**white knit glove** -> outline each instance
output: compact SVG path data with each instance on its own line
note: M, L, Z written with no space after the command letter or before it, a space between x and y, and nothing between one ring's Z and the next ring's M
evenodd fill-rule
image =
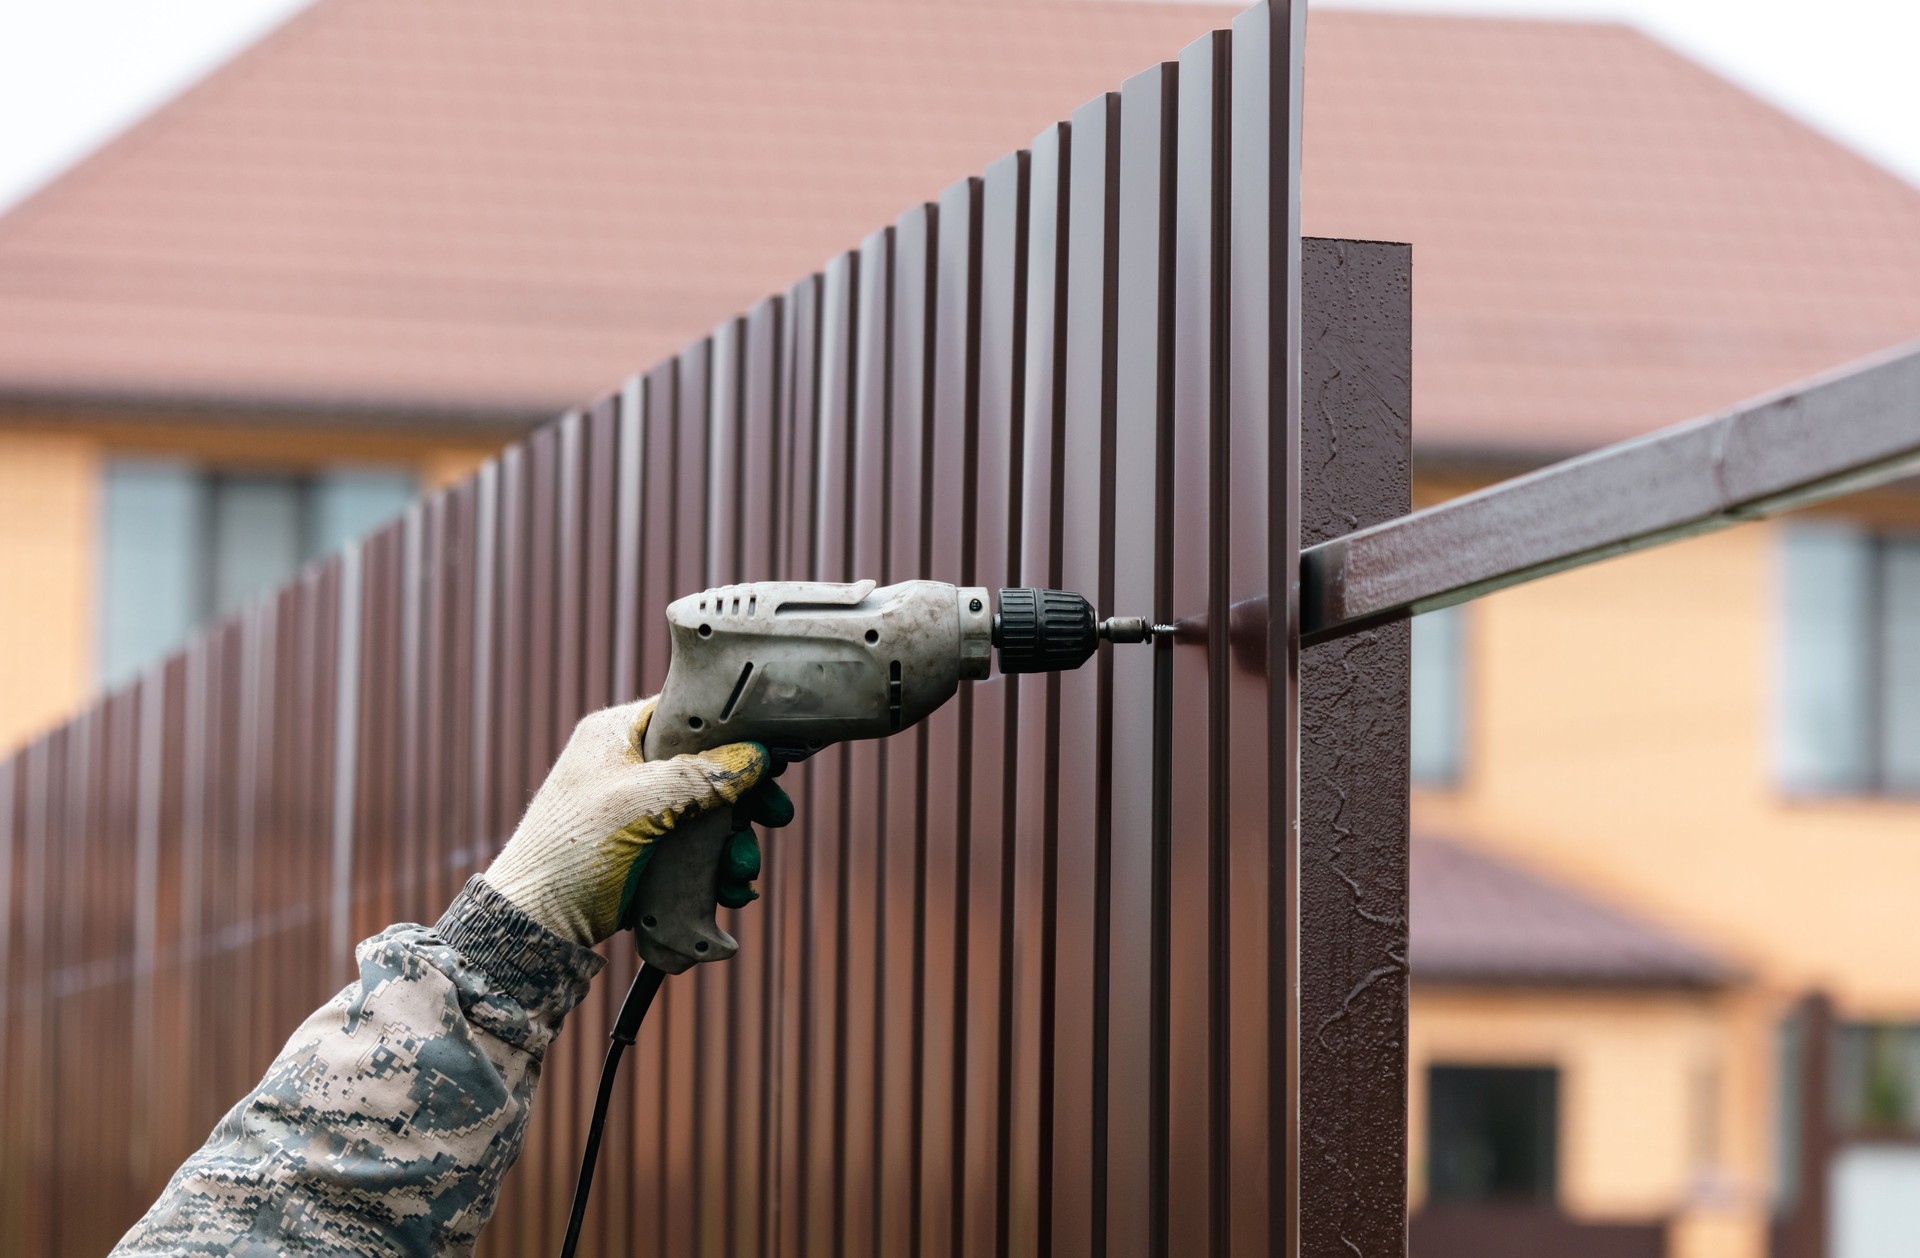
M644 761L641 746L654 698L597 711L581 720L505 848L485 872L484 879L523 912L560 937L589 948L616 932L624 895L630 894L629 875L651 846L682 821L714 808L730 808L760 782L770 763L766 750L756 743L739 743L654 762Z

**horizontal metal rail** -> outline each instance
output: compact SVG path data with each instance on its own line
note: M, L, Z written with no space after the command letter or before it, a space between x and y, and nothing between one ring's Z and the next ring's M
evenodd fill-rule
M1303 641L1323 640L1400 615L1435 610L1544 576L1863 489L1920 470L1920 343L1910 345L1739 406L1727 413L1688 422L1559 463L1436 506L1305 549L1300 560Z

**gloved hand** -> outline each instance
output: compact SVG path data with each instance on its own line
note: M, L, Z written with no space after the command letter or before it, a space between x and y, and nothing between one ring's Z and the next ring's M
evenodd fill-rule
M617 931L654 843L669 838L674 826L716 808L732 809L742 832L734 834L719 872L717 899L734 908L756 897L749 884L759 873L760 853L747 822L783 825L792 818L792 804L772 781L761 783L770 762L766 750L756 743L741 743L649 763L640 751L653 698L590 713L578 725L510 840L482 876L522 911L555 934L583 946L593 946Z

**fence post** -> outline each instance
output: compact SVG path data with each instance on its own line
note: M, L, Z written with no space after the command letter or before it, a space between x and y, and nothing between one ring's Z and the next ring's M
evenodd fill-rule
M1394 1258L1405 1253L1407 1161L1406 1078L1408 879L1409 624L1403 620L1306 648L1302 655L1301 946L1300 1042L1302 1055L1301 1254L1314 1258ZM1406 245L1311 239L1303 243L1302 546L1405 514L1410 505L1410 252Z
M1792 1147L1780 1151L1789 1180L1777 1186L1786 1207L1775 1217L1769 1247L1774 1258L1822 1258L1827 1253L1830 1228L1829 1176L1838 1146L1833 1118L1833 1078L1836 1031L1833 1003L1825 992L1817 991L1805 995L1792 1012L1790 1024L1796 1047L1781 1068L1795 1072L1783 1091L1793 1108L1783 1138L1793 1141Z

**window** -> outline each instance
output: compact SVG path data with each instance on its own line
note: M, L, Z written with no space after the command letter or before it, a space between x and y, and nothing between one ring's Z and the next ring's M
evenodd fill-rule
M1453 607L1417 616L1412 623L1411 730L1411 778L1416 785L1450 786L1460 779L1465 735L1464 607Z
M1920 1134L1920 1025L1889 1023L1843 1024L1838 1031L1834 1079L1834 1120L1844 1133Z
M389 469L335 470L313 475L214 472L175 460L119 459L109 462L104 478L99 641L101 681L111 687L181 644L196 627L291 578L302 564L364 534L402 511L416 492L411 472Z
M1556 1196L1558 1069L1550 1067L1435 1066L1429 1071L1427 1176L1429 1200L1438 1203L1526 1202L1551 1204Z
M1846 523L1810 520L1783 529L1781 648L1778 661L1775 758L1782 783L1788 790L1811 793L1920 793L1920 535L1880 535Z

